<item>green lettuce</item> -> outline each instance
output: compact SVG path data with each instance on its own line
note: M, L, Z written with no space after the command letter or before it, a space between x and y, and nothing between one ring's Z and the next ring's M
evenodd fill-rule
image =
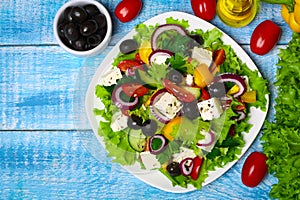
M300 165L300 120L299 116L300 106L300 53L300 34L294 34L286 49L281 49L278 55L279 56L279 60L277 64L279 67L277 70L275 86L277 87L278 91L275 108L276 113L274 120L270 122L266 121L264 129L264 133L261 139L264 152L268 158L267 163L269 172L275 176L278 180L278 183L273 185L269 195L273 198L284 199L300 199L300 175L299 171Z

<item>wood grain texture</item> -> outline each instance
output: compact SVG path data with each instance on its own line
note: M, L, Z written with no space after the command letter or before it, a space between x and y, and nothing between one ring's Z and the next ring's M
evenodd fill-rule
M53 33L53 20L57 11L66 0L47 0L43 1L35 0L30 1L20 0L2 0L0 6L0 28L0 45L18 45L22 44L29 45L44 45L50 44L57 45ZM190 3L190 1L182 0L175 1L169 0L160 1L162 0L144 1L143 6L139 16L129 23L121 23L113 14L114 9L119 2L119 0L102 0L101 3L108 9L111 14L113 22L113 35L111 45L113 45L117 42L136 25L145 21L150 18L162 13L170 11L180 11L193 14ZM284 30L279 44L285 44L290 40L291 32L282 19L280 13L280 6L261 3L261 7L254 21L249 25L240 29L231 28L222 23L217 16L210 22L225 31L235 39L239 44L249 44L251 35L255 27L264 20L268 19L272 20L280 26Z
M68 132L62 131L56 132L24 131L20 132L16 131L13 132L7 131L5 132L0 132L0 177L1 181L0 188L0 193L1 199L138 199L217 199L223 200L232 199L268 199L268 192L271 186L275 181L273 177L267 176L263 182L257 187L252 189L243 186L240 178L241 168L244 161L244 157L231 169L223 176L201 190L182 194L174 194L165 192L147 185L127 172L117 164L111 162L105 156L105 150L92 142L88 143L90 148L94 148L98 151L92 156L84 144L88 144L82 140L82 135L87 134L93 134L90 132ZM250 151L261 148L258 141L256 141Z

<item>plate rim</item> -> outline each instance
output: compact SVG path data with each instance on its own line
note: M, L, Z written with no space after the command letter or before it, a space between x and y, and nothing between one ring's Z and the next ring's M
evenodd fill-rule
M141 23L149 25L150 24L158 23L158 21L162 21L169 17L172 17L180 20L183 19L188 21L190 25L188 29L192 26L191 23L196 22L200 24L199 28L203 30L210 30L216 27L222 34L222 39L225 44L230 44L237 56L252 70L257 70L260 76L262 76L260 71L254 62L244 49L234 40L222 30L210 23L195 16L188 13L183 12L179 11L172 11L164 13L155 16ZM95 108L95 104L94 100L97 99L94 94L95 90L95 86L99 83L96 79L100 77L101 73L108 69L104 65L108 63L112 63L110 56L114 50L118 49L119 44L124 40L128 38L135 33L134 29L130 31L116 44L114 46L98 66L91 80L86 93L85 100L85 110L90 124L93 130L94 135L105 149L105 145L102 139L98 133L98 129L99 125L93 113L93 109ZM211 179L206 178L205 182L202 185L202 187L209 184L217 179L222 176L238 162L243 156L251 146L259 134L267 115L269 108L269 94L266 94L266 111L252 107L251 106L250 114L261 112L258 116L264 119L253 125L247 134L243 136L250 135L250 133L255 132L255 136L250 137L250 141L246 141L245 145L242 149L241 153L236 160L228 163L222 168L219 168L213 172L209 171L209 175L213 173L221 171L217 176ZM197 190L196 188L189 184L187 188L183 188L179 186L174 187L169 179L157 170L150 172L151 176L149 177L148 173L137 173L132 171L132 166L125 166L118 164L121 166L134 176L146 183L154 187L168 192L177 193L184 193L192 191ZM165 181L169 181L169 187L159 186L154 183L157 177L161 178ZM200 26L206 26L204 28ZM250 117L251 120L254 117ZM134 164L133 167L137 167ZM92 96L94 98L89 98Z

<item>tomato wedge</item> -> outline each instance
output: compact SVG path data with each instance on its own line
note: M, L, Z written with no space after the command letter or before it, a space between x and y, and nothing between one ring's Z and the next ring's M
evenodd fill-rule
M176 84L169 80L165 78L164 80L163 78L163 84L167 90L169 92L173 94L179 100L185 102L191 102L195 100L195 96L189 92L182 88L176 85Z
M208 91L206 89L202 88L201 91L201 95L200 99L205 100L206 100L210 99L210 95Z
M142 65L138 62L133 60L124 60L120 62L117 67L123 72L127 72L125 71L129 68L136 67L140 69L142 69Z
M194 159L193 157L193 167L192 171L190 175L193 180L197 180L199 176L200 170L202 163L203 159L198 156L197 155Z
M140 97L148 93L148 89L141 84L139 83L125 83L121 85L123 91L127 96L132 97Z

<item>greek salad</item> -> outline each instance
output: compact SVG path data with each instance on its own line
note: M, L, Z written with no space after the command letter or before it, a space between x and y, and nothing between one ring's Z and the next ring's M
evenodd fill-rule
M185 20L180 20L168 17L165 24L158 24L152 25L140 24L135 27L136 34L131 38L122 41L119 46L120 53L113 61L109 70L98 79L100 83L96 86L95 94L99 101L104 105L104 109L94 108L94 114L101 117L99 124L99 134L103 139L109 156L122 165L132 165L139 162L141 168L148 171L158 170L168 178L174 186L178 185L185 188L190 184L199 190L208 176L208 172L220 168L238 158L245 143L243 134L248 132L252 125L246 122L249 118L250 107L256 107L266 112L267 96L268 92L266 82L257 70L250 70L237 56L231 47L222 41L222 34L217 28L206 31L199 29L189 30L189 22Z

